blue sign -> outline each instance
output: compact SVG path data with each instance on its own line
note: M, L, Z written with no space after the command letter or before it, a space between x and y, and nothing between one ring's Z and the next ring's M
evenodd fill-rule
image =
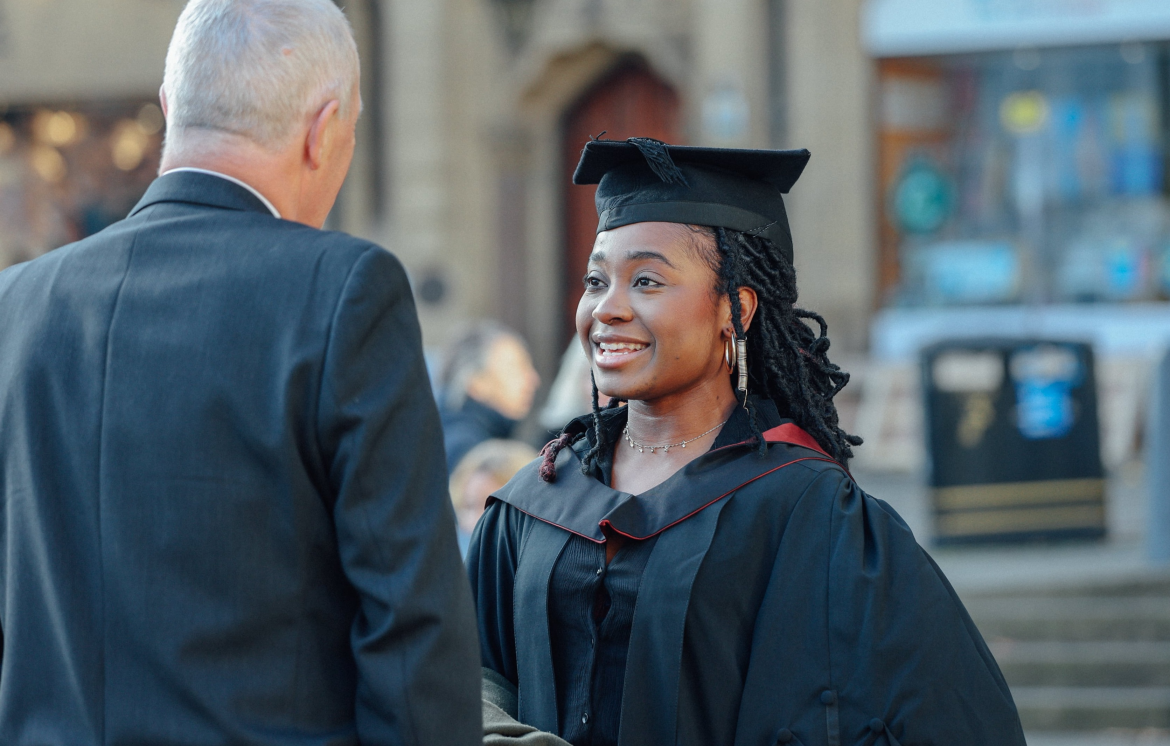
M1076 353L1067 347L1056 345L1046 345L1017 351L1013 356L1010 365L1015 386L1017 405L1017 425L1023 437L1034 440L1065 437L1071 430L1076 421L1076 412L1072 398L1073 389L1081 383L1084 376L1083 367Z

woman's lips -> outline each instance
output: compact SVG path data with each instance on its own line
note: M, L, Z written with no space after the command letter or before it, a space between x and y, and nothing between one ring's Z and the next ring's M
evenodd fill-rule
M628 342L600 342L595 347L595 361L600 368L613 369L623 366L646 350L650 346L644 343Z

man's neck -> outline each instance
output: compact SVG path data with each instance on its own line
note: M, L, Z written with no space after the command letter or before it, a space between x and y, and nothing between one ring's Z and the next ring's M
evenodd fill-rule
M223 173L207 169L188 166L183 166L164 171L159 175L163 175L180 172L190 172L211 175L231 182L244 188L254 196L277 218L282 218L282 216L272 203L260 192L245 181Z
M180 168L191 168L214 172L243 182L265 198L281 217L291 220L297 220L297 192L299 188L299 172L288 156L279 152L269 151L243 138L225 133L203 136L195 148L184 141L184 146L165 152L160 167L160 174Z

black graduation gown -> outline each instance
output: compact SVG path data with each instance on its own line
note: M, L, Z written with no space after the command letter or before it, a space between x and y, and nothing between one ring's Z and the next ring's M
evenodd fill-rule
M473 538L467 565L477 603L484 665L518 686L520 720L547 732L559 732L548 621L548 578L571 533L604 543L603 524L636 540L658 535L643 575L633 621L624 683L619 740L622 746L657 744L761 746L784 743L818 746L863 745L1024 746L1024 737L1010 692L986 644L943 574L890 505L864 494L845 470L822 453L807 434L790 423L766 432L767 453L761 456L750 442L709 451L660 485L638 496L617 491L580 471L581 445L560 452L555 483L541 481L535 461L496 493Z

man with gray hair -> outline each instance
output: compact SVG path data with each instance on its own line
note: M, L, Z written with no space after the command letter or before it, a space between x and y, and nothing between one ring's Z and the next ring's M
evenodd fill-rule
M357 51L346 19L330 0L191 0L181 15L168 53L162 98L168 129L160 176L127 219L87 239L0 273L0 742L6 746L116 744L299 744L470 744L480 742L479 655L469 590L459 560L438 418L427 379L415 309L404 271L394 256L367 241L320 230L349 167L360 106Z

